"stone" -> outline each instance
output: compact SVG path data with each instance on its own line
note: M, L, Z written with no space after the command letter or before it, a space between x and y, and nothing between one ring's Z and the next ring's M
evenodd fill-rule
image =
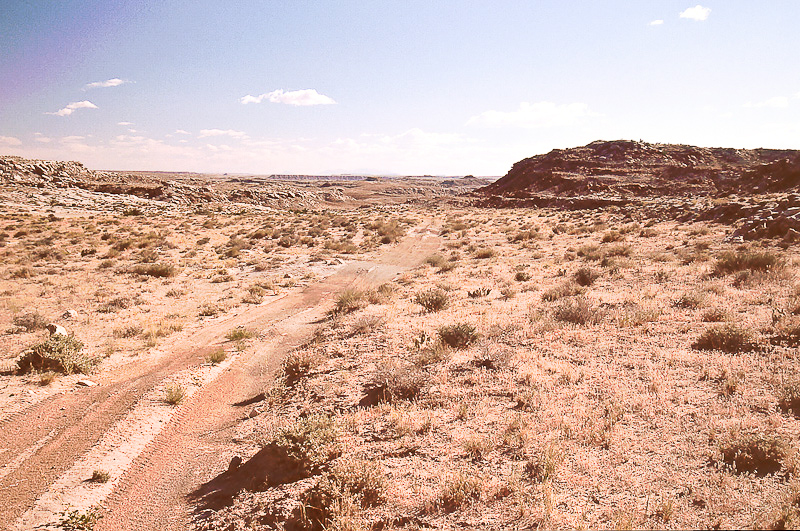
M76 382L77 385L82 386L89 387L93 387L98 385L97 383L87 379L83 379Z
M229 473L230 472L237 470L241 465L243 461L241 457L239 456L234 456L231 460L228 469Z
M72 309L67 309L62 316L62 319L69 320L74 320L78 317L78 312L76 310Z
M53 335L59 334L67 336L68 334L66 329L60 325L53 323L47 325L47 329L50 333L51 337Z

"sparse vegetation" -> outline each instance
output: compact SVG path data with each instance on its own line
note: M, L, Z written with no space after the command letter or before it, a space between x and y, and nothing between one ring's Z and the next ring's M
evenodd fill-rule
M17 369L19 373L26 373L32 371L38 371L42 372L53 371L65 374L82 373L86 374L91 372L97 363L96 359L83 352L84 344L72 335L66 336L60 334L54 334L45 341L37 344L25 351L17 362Z
M457 324L443 326L438 329L438 334L442 342L455 349L462 349L466 348L475 342L479 336L474 325L467 323L455 323Z
M179 404L186 398L187 394L186 389L182 385L175 383L171 383L166 386L164 392L164 399L166 403L174 406Z
M424 308L428 312L437 312L446 309L449 304L449 294L440 288L434 288L425 291L419 292L414 296L414 302Z
M718 350L730 353L737 353L756 349L757 345L753 333L746 329L732 323L713 326L705 330L692 345L692 348L700 350Z

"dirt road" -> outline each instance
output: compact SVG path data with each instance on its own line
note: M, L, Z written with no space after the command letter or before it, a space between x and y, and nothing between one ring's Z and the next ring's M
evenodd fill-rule
M251 409L234 405L258 394L285 354L312 334L316 321L322 318L332 296L343 288L373 286L390 280L403 271L420 263L439 246L430 222L420 226L397 245L386 249L371 262L350 262L334 274L294 294L219 320L172 346L170 355L141 364L132 364L115 374L100 374L97 387L82 388L52 397L0 423L0 491L4 500L0 507L0 525L10 529L27 529L53 522L52 508L44 510L42 501L57 482L76 468L91 450L101 444L123 446L130 443L122 436L108 444L110 430L122 433L134 410L163 382L202 363L207 353L224 341L225 333L237 326L272 331L269 339L260 343L254 352L239 357L171 413L169 419L142 444L143 451L131 457L126 472L112 482L113 491L104 504L107 509L95 529L185 529L189 524L190 509L185 498L193 489L225 469L232 455L233 428Z

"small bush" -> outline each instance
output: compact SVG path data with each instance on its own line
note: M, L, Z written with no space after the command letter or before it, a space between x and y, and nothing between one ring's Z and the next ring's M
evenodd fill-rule
M208 354L207 358L209 362L215 365L221 363L227 358L227 354L224 348L220 347Z
M560 321L578 325L583 325L591 322L594 318L596 313L588 300L582 296L570 297L560 302L553 310L553 318Z
M444 361L450 357L451 351L449 346L442 342L436 342L431 345L422 347L414 358L414 363L419 367L425 367L439 362Z
M215 304L208 303L201 306L199 310L199 316L204 317L213 317L219 314L221 310L219 306Z
M592 285L594 282L601 274L589 267L581 267L575 272L573 276L575 283L579 285L584 287Z
M38 311L34 311L13 317L13 324L20 327L24 328L27 332L31 332L44 329L48 323L44 316L42 316Z
M524 467L524 473L534 481L540 483L553 479L565 456L557 447L550 445L534 456L527 461Z
M784 260L779 256L774 253L767 251L762 252L738 250L725 252L717 259L712 271L712 276L722 276L743 271L756 272L768 272L779 268L784 265Z
M135 274L142 276L156 277L161 278L173 277L179 272L175 265L167 263L152 263L150 264L138 264L133 267L131 271Z
M530 273L523 271L519 271L515 273L515 280L521 282L527 281L531 279L531 277Z
M728 311L724 309L716 307L712 307L707 309L703 312L701 317L702 321L707 322L723 322L730 321L732 317Z
M380 365L371 383L366 386L367 395L373 397L371 402L396 402L402 400L412 400L416 398L422 389L426 381L425 375L418 369L414 367L388 362Z
M336 316L351 313L360 309L366 305L364 294L364 292L352 288L348 288L338 293L334 307L334 308L329 311L330 316Z
M443 290L439 288L433 288L426 291L420 292L415 295L414 300L415 303L423 307L428 313L440 311L448 307L449 303L449 295Z
M476 250L473 255L475 259L489 259L495 256L496 253L494 249L485 247Z
M735 353L755 350L757 346L752 333L748 330L744 329L737 325L731 323L727 324L714 326L704 331L692 345L692 348L699 350L718 350L729 353Z
M177 405L181 403L186 397L187 393L184 387L177 383L173 383L166 386L165 391L164 398L165 402L171 405Z
M110 473L105 470L97 469L93 471L93 472L91 477L89 481L96 483L107 483L110 479Z
M778 403L779 408L785 412L793 414L798 417L800 417L800 379L792 379L783 383L780 392Z
M446 264L447 262L446 258L439 254L435 254L430 256L426 258L425 263L434 267L439 268Z
M698 293L683 293L679 298L672 303L673 307L679 308L690 309L696 309L702 306L705 302L705 298L702 294Z
M481 482L478 478L471 474L460 472L445 479L439 494L432 502L428 508L428 512L441 511L447 513L453 512L481 498Z
M138 324L131 324L118 328L113 331L113 336L117 338L130 338L135 337L143 333L143 327Z
M323 414L311 414L296 421L291 425L281 430L273 442L276 446L284 451L288 461L299 469L301 477L306 477L321 472L329 462L339 456L341 452L338 440L338 434L333 419Z
M721 446L722 461L733 469L737 473L752 473L762 476L779 472L783 466L783 462L789 457L791 449L787 443L774 434L759 434L744 435L729 441Z
M438 335L442 342L455 349L462 349L466 348L475 342L479 337L475 327L467 323L457 323L457 324L441 326L438 330Z
M565 281L558 285L547 290L542 293L542 300L548 302L556 301L563 298L579 295L583 293L584 289L575 282L571 281Z
M603 235L601 239L602 243L607 243L620 241L624 239L624 235L619 232L620 231L612 230L607 232Z
M229 331L225 336L228 341L241 341L245 340L250 339L256 336L255 332L246 328L242 326L239 326Z
M491 289L486 287L481 287L470 291L466 291L469 298L480 298L488 296L491 292Z
M54 371L65 374L81 373L85 374L90 373L98 361L82 353L83 343L71 335L54 334L45 341L33 346L21 356L17 363L19 373L26 373L32 371Z
M307 351L297 351L291 353L283 360L281 370L281 379L286 386L291 386L307 375L311 369L315 366L317 360L313 354Z

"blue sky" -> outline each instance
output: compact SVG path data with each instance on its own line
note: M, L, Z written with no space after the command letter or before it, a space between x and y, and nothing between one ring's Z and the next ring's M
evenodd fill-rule
M364 173L462 175L502 175L520 158L601 139L638 139L709 146L800 148L800 39L795 35L800 6L795 0L747 1L529 1L187 1L95 0L44 2L5 0L0 21L0 153L39 158L79 160L91 168L256 173Z

